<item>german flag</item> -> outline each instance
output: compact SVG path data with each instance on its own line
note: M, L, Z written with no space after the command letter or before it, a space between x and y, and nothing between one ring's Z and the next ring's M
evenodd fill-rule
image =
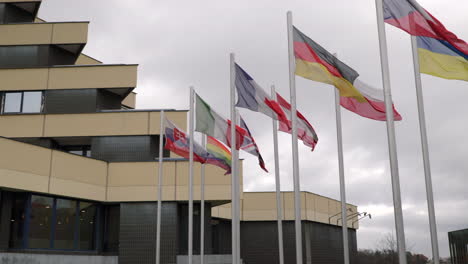
M358 79L359 74L353 69L341 61L307 36L294 27L293 32L293 36L296 67L296 75L315 81L332 85L339 89L341 106L355 113L368 118L382 121L386 120L385 115L385 110L382 90L376 89L364 83ZM399 113L394 108L394 119L398 121L402 119Z

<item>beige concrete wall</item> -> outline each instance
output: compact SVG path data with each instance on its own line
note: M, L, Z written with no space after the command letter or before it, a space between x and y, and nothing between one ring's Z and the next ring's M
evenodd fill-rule
M4 187L16 189L92 200L117 202L126 201L157 201L158 162L121 162L111 163L31 145L0 137L0 187ZM188 200L188 161L178 161L170 160L163 163L163 189L162 198L167 201ZM206 184L205 197L206 201L225 201L230 199L230 177L223 175L224 171L211 165L206 165ZM200 200L200 164L195 164L194 199Z
M20 24L6 24L0 25L0 36L4 36L0 40L0 45L30 45L53 44L84 44L87 42L88 22L74 22L70 23L42 23Z
M244 192L241 202L241 220L246 221L275 221L277 217L276 196L276 192ZM306 220L329 224L337 225L338 216L329 218L337 213L341 212L341 203L336 200L315 194L306 192L301 192L301 214L302 220ZM281 196L284 220L294 220L294 192L282 192ZM212 208L212 216L231 219L231 203ZM348 203L348 207L353 211L347 213L357 212L357 207ZM348 227L351 227L352 218L348 222ZM359 228L355 223L354 228ZM341 227L341 220L338 224Z
M79 114L62 114L46 115L45 120L44 137L50 137L73 136L84 136L99 135L103 136L108 135L149 135L149 112L119 112L117 113L101 113Z
M87 55L82 53L83 54L80 54L76 62L74 63L77 65L93 65L102 64L102 62Z
M27 144L21 143L11 140L0 138L0 186L10 188L15 188L34 191L37 192L48 192L48 182L50 175L51 150L34 146Z
M92 88L117 88L122 87L127 88L136 87L137 75L137 65L100 65L98 66L86 66L55 68L50 68L50 75L48 85L48 89L69 89Z
M0 78L2 81L0 84L0 91L33 90L63 89L110 88L131 88L136 87L137 81L137 65L95 65L91 66L62 67L46 68L22 69L0 69Z
M0 115L0 136L7 137L56 137L79 136L102 136L135 135L158 135L160 132L160 112L134 112L109 112L78 114L51 114L47 115L37 114L26 114ZM173 121L183 129L186 127L186 112L165 112L166 116Z
M136 107L136 94L135 92L131 92L122 102L122 105L130 108L135 109Z

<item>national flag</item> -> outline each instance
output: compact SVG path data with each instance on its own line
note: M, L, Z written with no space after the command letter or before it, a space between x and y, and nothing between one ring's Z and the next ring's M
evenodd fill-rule
M276 101L269 96L253 79L250 75L246 72L237 64L235 64L235 71L236 73L235 84L238 96L238 100L236 104L237 107L245 108L255 112L259 112L264 114L276 120L280 120L284 122L288 119L287 118L281 108Z
M431 75L447 79L452 79L468 81L468 55L462 53L448 46L445 41L427 37L418 36L417 40L420 68L420 72Z
M195 94L196 100L196 123L195 130L204 134L215 138L222 142L230 147L231 137L230 125L227 120L213 110L198 94ZM236 149L240 148L246 135L246 131L242 129L238 126L236 126Z
M453 33L447 30L440 21L435 18L414 0L384 0L384 20L385 22L401 29L412 35L417 36L417 42L420 66L420 72L447 79L455 79L468 81L468 45L464 40L460 39Z
M341 105L347 109L356 113L364 117L382 121L386 120L385 115L385 107L381 107L383 102L377 94L384 94L378 90L367 85L357 79L359 75L356 71L341 61L307 36L294 27L293 38L294 36L294 49L296 60L296 75L312 80L333 85L339 90ZM399 114L394 108L394 120L402 120ZM372 89L372 93L368 92Z
M253 137L244 120L240 116L240 127L246 131L246 135L247 135L244 140L242 146L241 144L241 149L257 157L259 162L259 166L266 172L268 172L268 170L266 169L264 161L261 155L258 147Z
M302 140L304 145L308 146L313 151L318 141L318 137L314 129L307 119L298 111L296 111L297 115L297 128L298 138ZM281 95L277 93L277 101L282 108L284 112L286 112L287 116L291 117L291 106ZM279 130L291 134L292 132L292 121L288 120L287 122L279 122Z
M184 158L189 159L190 147L190 139L185 132L180 129L174 124L166 118L165 118L164 122L165 126L165 139L166 137L165 149L169 150L180 156ZM193 142L193 157L195 162L205 163L206 159L205 157L209 155L200 144Z
M208 156L206 158L206 162L207 164L211 164L222 168L226 170L226 174L230 174L231 172L231 164L232 158L231 151L222 143L213 137L207 136L206 152L207 151L208 152Z
M414 36L421 36L443 40L453 48L468 56L468 45L464 40L460 39L453 33L447 30L442 23L435 18L414 0L383 0L384 14L384 20L385 22L401 29Z

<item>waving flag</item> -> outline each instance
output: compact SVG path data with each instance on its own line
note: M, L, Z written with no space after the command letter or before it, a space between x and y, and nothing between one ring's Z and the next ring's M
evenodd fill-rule
M167 118L164 120L165 124L165 134L166 140L165 149L169 150L178 155L184 158L189 159L190 148L189 150L190 138L183 131L178 128L171 122ZM208 154L203 147L198 144L199 143L194 142L193 147L194 147L193 151L194 161L202 163L205 163Z
M447 79L455 79L468 81L468 45L464 40L460 39L454 34L446 29L441 22L434 17L422 7L414 0L384 0L384 18L385 22L401 29L412 35L417 36L417 42L420 64L420 72Z
M318 137L314 129L307 119L297 110L297 128L298 138L302 140L304 145L308 146L313 151L318 141ZM278 103L287 114L287 116L291 116L291 106L279 93L276 94ZM286 122L279 122L279 130L291 134L292 132L292 123L290 119Z
M355 70L348 66L304 34L294 27L293 38L294 36L294 49L296 60L296 75L312 80L333 85L339 90L341 105L347 109L361 116L376 120L385 121L385 109L382 98L384 93L370 86L357 79L359 75ZM394 119L398 121L402 119L399 113L394 108Z
M207 136L207 140L206 149L208 153L208 155L206 158L206 162L207 164L211 164L222 168L226 170L226 174L230 174L231 172L231 164L232 158L230 150L222 143L214 138L209 136Z
M202 98L195 94L196 100L196 125L195 130L204 134L215 138L222 142L228 146L230 146L231 137L230 128L230 124L227 119L224 118L213 110L211 108ZM246 131L238 126L236 126L236 149L239 149L243 142L246 135Z
M281 108L275 100L271 99L269 95L254 81L252 77L246 72L237 64L235 64L235 69L236 73L235 84L238 96L237 107L245 108L255 112L259 112L264 114L276 120L280 120L283 122L287 121L287 118Z
M261 155L258 147L245 122L241 116L240 120L240 124L241 128L245 130L247 135L241 146L241 149L257 157L259 162L259 166L266 172L268 172L268 170L266 169L264 161Z

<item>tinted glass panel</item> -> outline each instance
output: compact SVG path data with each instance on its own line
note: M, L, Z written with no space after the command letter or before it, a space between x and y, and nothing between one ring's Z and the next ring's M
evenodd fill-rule
M52 215L53 199L49 197L38 196L33 194L31 197L31 213L30 217L29 238L29 248L50 248L51 221Z
M4 106L3 112L6 113L17 113L21 111L21 104L22 94L21 92L15 93L17 92L13 93L5 93Z
M0 48L0 67L6 68L21 67L33 67L40 66L40 58L42 57L39 51L40 50L39 46L4 46ZM45 47L44 51L47 53L49 48ZM47 56L44 57L47 58Z
M86 202L80 202L80 213L79 236L79 249L86 250L90 250L94 249L95 225L96 227L96 208L95 204L90 203Z
M12 212L10 222L11 226L10 227L10 248L22 248L23 236L24 229L23 231L25 216L25 211L27 200L27 194L23 193L14 193Z
M24 92L23 99L23 107L22 112L25 113L39 113L41 112L42 100L42 92Z
M76 201L61 199L57 199L56 212L56 220L55 233L54 248L59 249L74 249L74 236L76 213Z

